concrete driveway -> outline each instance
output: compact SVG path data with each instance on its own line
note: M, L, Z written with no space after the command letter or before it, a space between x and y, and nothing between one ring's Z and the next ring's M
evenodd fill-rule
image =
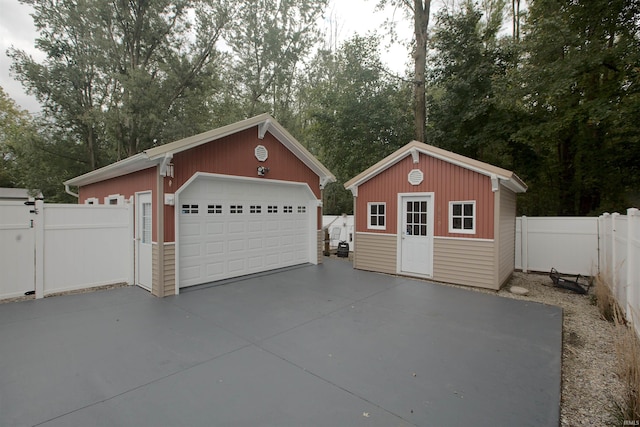
M172 298L158 299L136 287L0 305L0 426L470 426L558 426L561 370L562 313L560 308L504 298L437 284L353 270L348 262L327 259L323 266L304 266L222 285L190 290Z

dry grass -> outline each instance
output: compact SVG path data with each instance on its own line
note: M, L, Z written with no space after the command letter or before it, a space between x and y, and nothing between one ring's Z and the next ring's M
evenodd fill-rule
M607 275L599 275L601 274L595 276L595 286L594 290L595 304L598 308L601 315L606 321L614 321L615 317L615 311L617 307L617 304L612 294L611 289L606 280Z
M616 413L613 414L616 419L623 426L625 421L632 423L626 425L638 425L640 422L640 341L632 325L626 322L622 313L615 305L614 308L614 322L616 326L615 349L618 361L618 365L617 374L624 384L624 390L621 402L616 402Z
M640 341L632 323L628 324L622 311L614 299L608 282L604 275L598 275L596 279L595 296L598 309L603 318L614 323L615 327L614 347L617 358L617 366L616 373L625 386L620 401L613 402L615 406L612 415L619 425L638 425L640 421Z

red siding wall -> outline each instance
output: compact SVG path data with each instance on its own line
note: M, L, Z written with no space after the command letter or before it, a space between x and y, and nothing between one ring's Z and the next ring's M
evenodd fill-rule
M320 199L319 177L268 132L261 141L258 137L257 126L218 140L175 154L172 161L174 168L174 178L164 178L164 193L175 193L195 172L204 172L257 178L257 166L264 166L270 169L264 179L291 181L307 183L318 199ZM156 167L80 188L80 204L88 197L99 197L102 204L102 197L112 194L122 194L128 197L135 192L155 188ZM165 227L164 234L165 243L175 241L174 224L174 207L165 205L164 216ZM253 151L257 145L264 145L268 151L268 159L264 162L258 162ZM154 190L153 195L154 217L155 219L156 193ZM322 217L318 215L318 230L321 226ZM156 236L154 225L154 241Z
M397 193L434 192L434 236L478 238L492 239L494 235L494 195L491 189L491 182L489 177L420 153L419 164L414 164L410 155L388 169L359 186L356 210L356 231L397 234ZM476 234L453 234L448 232L448 217L449 201L467 201L476 200ZM367 202L386 202L387 210L387 230L367 230ZM414 169L420 169L424 174L424 181L415 187L408 182L408 173Z
M154 167L115 178L84 186L79 188L79 203L84 204L87 198L95 197L99 199L100 204L104 203L104 197L115 194L123 195L127 199L132 196L137 192L152 191L152 203L154 223L152 230L152 240L157 242L157 231L155 227L156 209L156 183L157 167Z

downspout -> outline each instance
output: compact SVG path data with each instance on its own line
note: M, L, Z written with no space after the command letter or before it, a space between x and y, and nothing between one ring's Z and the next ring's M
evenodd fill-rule
M76 198L79 198L79 194L75 193L71 191L69 185L67 184L65 184L65 192L70 195Z

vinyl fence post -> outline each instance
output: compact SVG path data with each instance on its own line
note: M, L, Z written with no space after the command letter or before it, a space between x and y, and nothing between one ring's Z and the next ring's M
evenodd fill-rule
M611 267L612 291L614 296L617 301L619 297L618 292L619 285L618 282L617 254L616 245L616 238L617 234L616 225L616 219L621 214L614 212L611 216Z
M35 296L37 300L44 297L45 278L44 269L44 243L45 213L44 202L41 200L36 200L34 208L37 213L39 213L34 222L35 234L35 254L34 258L35 266Z
M527 274L528 266L528 227L527 218L524 214L521 218L521 257L522 271Z
M638 287L640 285L636 276L636 262L638 255L636 248L636 224L640 218L638 209L634 208L627 209L627 219L628 223L627 234L627 261L626 265L627 271L627 294L626 317L631 324L635 321L634 317L640 315L637 311L638 309L636 304L638 297Z
M128 285L134 285L134 278L135 272L134 268L135 262L135 247L134 224L134 211L133 196L131 196L128 203L126 204L128 211L128 223L129 223L127 239L126 241L129 255L128 258L129 262L128 277Z

